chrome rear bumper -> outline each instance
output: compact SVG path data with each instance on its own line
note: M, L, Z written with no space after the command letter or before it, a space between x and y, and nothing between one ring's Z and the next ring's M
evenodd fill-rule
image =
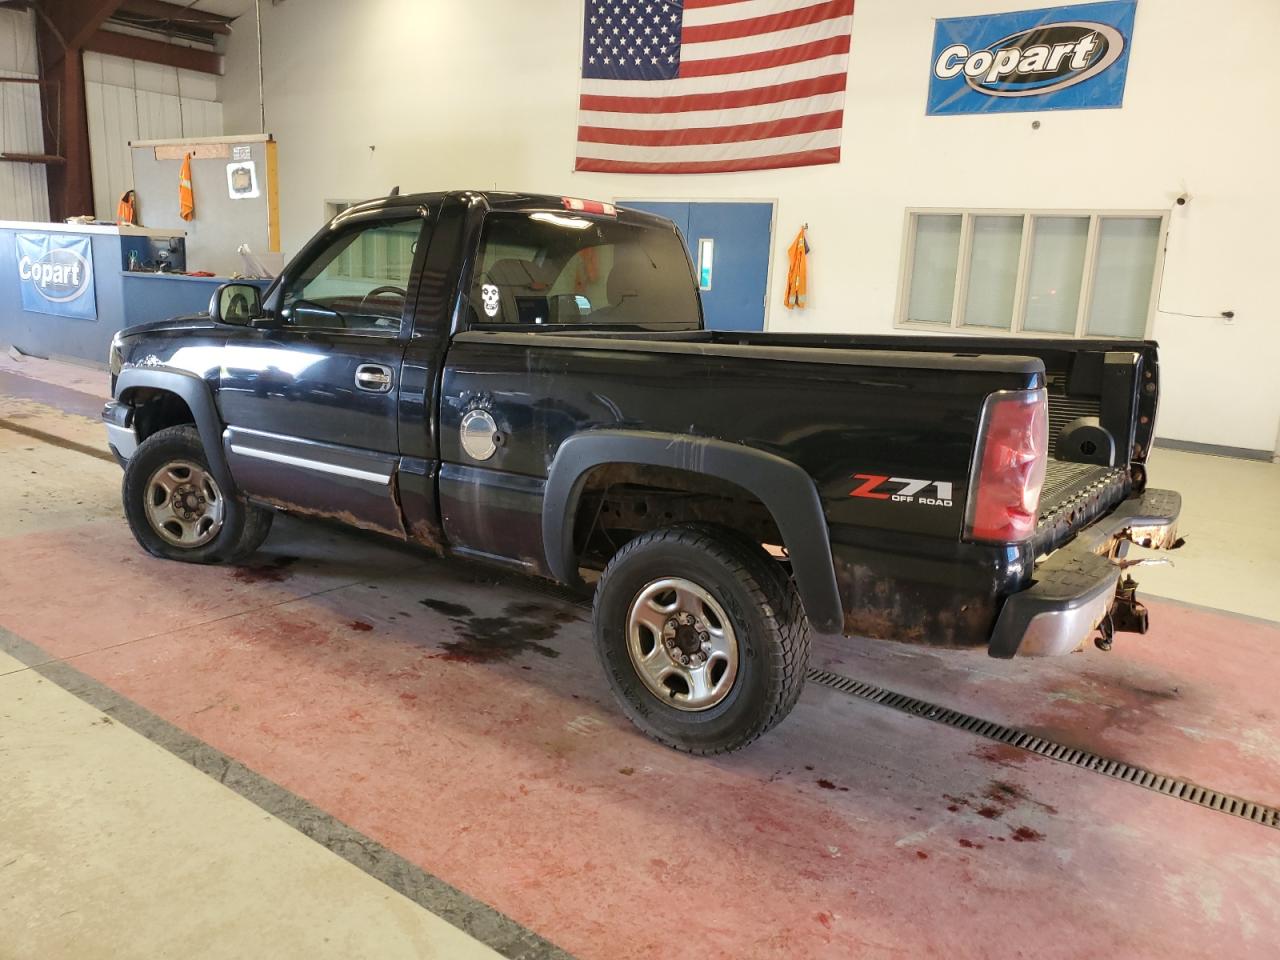
M1032 586L1005 599L989 644L989 655L1000 658L1062 655L1077 649L1110 614L1122 570L1112 560L1118 543L1129 541L1148 548L1171 549L1179 545L1177 529L1181 502L1178 492L1162 490L1148 490L1119 504L1116 509L1080 531L1074 540L1036 566Z

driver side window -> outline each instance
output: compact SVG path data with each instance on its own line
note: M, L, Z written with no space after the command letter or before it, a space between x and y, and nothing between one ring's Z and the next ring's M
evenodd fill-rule
M412 219L368 222L355 225L337 236L288 284L282 303L290 326L310 328L395 334L399 331L406 300L412 263L422 232L423 220L416 216Z

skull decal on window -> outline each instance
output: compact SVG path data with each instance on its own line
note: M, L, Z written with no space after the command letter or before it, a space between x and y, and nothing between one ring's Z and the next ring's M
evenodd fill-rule
M481 286L481 297L485 314L490 318L498 316L500 305L500 295L498 287L495 285L486 283Z

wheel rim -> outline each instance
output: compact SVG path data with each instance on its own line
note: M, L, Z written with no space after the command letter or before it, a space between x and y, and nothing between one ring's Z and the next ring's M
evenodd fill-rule
M216 483L203 466L187 460L174 460L157 469L147 481L144 502L146 517L154 532L171 546L190 549L207 544L217 536L224 522L225 502Z
M702 711L716 706L728 695L736 677L739 661L738 644L733 626L723 607L708 591L691 581L680 578L665 578L648 583L637 595L628 610L627 633L628 652L638 675L648 690L665 703L683 711Z

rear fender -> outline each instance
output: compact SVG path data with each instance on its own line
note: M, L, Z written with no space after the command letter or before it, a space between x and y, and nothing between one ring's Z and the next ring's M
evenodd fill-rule
M631 464L674 468L705 474L731 482L755 496L772 514L790 558L796 585L810 622L819 632L838 633L843 627L843 614L831 552L829 534L817 487L805 471L793 463L765 451L703 437L642 431L595 430L571 436L561 444L551 465L545 491L542 522L547 568L557 580L571 584L580 583L573 534L578 501L588 474L595 467L610 464Z

